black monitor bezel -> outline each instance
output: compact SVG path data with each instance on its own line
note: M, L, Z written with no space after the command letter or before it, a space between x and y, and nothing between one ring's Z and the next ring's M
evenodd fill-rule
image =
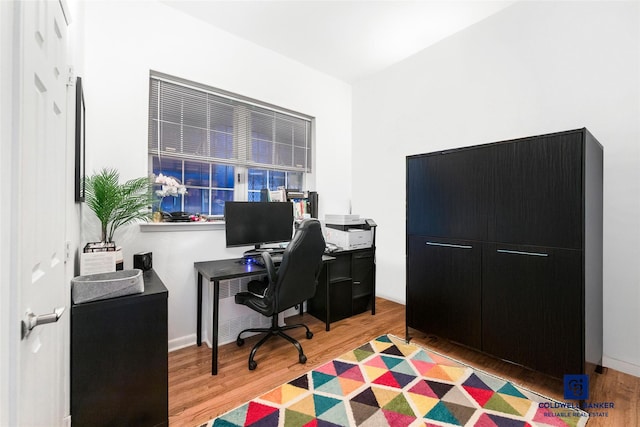
M225 242L227 248L253 246L257 249L263 245L270 244L287 242L292 239L294 226L293 202L259 202L237 201L227 201L225 204L224 216L225 220ZM283 234L272 238L261 238L229 241L230 234L229 229L235 226L235 222L239 217L233 213L233 209L250 209L256 207L255 212L251 214L257 217L257 211L274 210L271 214L266 217L270 220L277 218L282 220L282 227L286 223L290 231L287 235ZM285 214L287 219L282 219ZM264 218L264 214L260 218Z

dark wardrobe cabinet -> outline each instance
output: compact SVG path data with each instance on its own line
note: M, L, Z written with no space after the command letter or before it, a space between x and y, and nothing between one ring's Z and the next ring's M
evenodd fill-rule
M407 157L407 327L438 335L512 362L561 378L565 374L581 374L602 363L602 147L585 128L570 131Z

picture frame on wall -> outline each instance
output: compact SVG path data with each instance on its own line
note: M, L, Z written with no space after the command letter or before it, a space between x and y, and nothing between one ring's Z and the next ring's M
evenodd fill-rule
M75 202L85 202L85 138L86 134L85 123L85 105L82 81L82 77L76 77L76 104L75 127Z

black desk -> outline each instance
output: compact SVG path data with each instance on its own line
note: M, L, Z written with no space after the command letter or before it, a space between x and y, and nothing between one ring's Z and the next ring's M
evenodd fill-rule
M202 282L203 277L213 284L212 309L212 375L217 375L218 347L218 324L219 302L219 289L220 281L224 280L255 275L266 274L266 268L253 264L243 264L238 257L237 259L230 259L199 262L194 263L194 267L197 271L197 345L201 347L202 341ZM323 255L323 262L328 262L334 260L331 256Z

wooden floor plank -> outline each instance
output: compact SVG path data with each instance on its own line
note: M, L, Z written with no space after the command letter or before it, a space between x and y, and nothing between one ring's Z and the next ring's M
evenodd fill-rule
M286 319L292 323L305 322L315 335L311 340L306 340L304 328L290 331L292 336L300 341L308 360L304 365L298 363L297 351L290 343L278 338L273 338L257 351L256 360L258 366L255 371L249 371L247 367L249 352L259 337L251 337L245 340L244 346L239 347L234 343L221 346L219 353L219 374L211 377L211 350L205 345L200 347L192 346L169 353L169 416L170 426L199 426L212 418L238 406L380 335L388 333L405 338L405 306L378 297L376 301L376 316L364 313L332 324L330 333L325 331L324 323L307 314ZM561 381L516 365L510 364L444 340L412 330L412 342L431 349L545 395L563 401L563 386ZM607 409L608 417L591 418L587 427L640 427L640 378L607 369L603 375L591 375L592 390L589 402L614 402L614 409Z

